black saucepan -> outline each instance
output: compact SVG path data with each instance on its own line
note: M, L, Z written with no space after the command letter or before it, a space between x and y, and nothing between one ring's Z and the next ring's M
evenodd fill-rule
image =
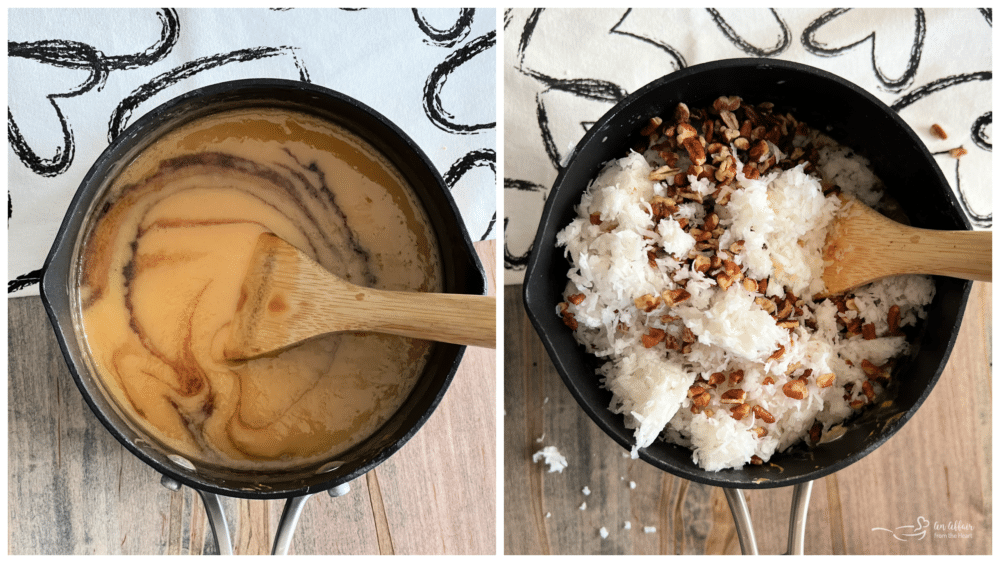
M571 221L582 193L605 162L622 157L638 138L638 131L652 116L670 116L679 101L691 107L708 107L720 95L737 95L752 103L769 102L867 157L891 196L898 200L913 226L935 229L964 230L972 229L935 161L916 134L890 108L859 87L835 75L797 63L765 59L732 59L700 64L665 75L628 96L605 114L582 138L548 194L526 271L522 293L527 313L561 377L583 409L613 439L627 449L633 445L633 432L625 427L623 417L610 412L611 393L602 388L594 372L600 361L580 347L555 311L566 285L569 263L561 249L556 247L556 234ZM661 469L692 481L734 489L768 488L808 483L856 462L890 438L912 416L931 391L947 361L959 329L971 282L947 278L935 278L936 294L918 331L916 352L900 363L892 379L903 384L891 385L879 407L866 409L848 423L846 433L839 439L814 447L796 446L771 458L774 463L709 473L693 463L689 449L658 441L639 452L640 458Z
M229 109L260 106L296 109L328 119L361 136L388 157L412 185L433 223L441 249L445 293L485 294L486 278L456 205L441 177L424 152L399 128L382 115L358 101L334 91L304 82L272 79L255 79L222 83L191 91L159 106L139 119L111 143L91 168L72 201L45 264L41 296L76 384L98 419L129 451L170 479L205 493L256 499L294 498L340 487L378 465L403 446L428 419L449 386L466 347L435 343L423 374L406 402L375 434L346 453L313 465L274 473L199 466L185 461L139 431L105 394L98 379L89 371L86 354L72 319L74 271L81 235L86 230L95 202L120 170L137 154L165 132L204 115Z

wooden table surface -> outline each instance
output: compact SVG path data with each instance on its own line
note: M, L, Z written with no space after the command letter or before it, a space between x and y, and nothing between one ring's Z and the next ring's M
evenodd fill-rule
M639 460L633 461L582 412L559 378L523 311L520 286L506 286L504 293L504 553L509 554L739 554L740 546L723 490L671 476ZM975 282L961 330L949 362L933 392L911 420L893 438L860 461L814 483L807 519L806 554L992 554L991 360L991 284ZM786 552L791 487L746 492L761 554ZM532 454L549 444L557 447L569 463L562 473L549 473L543 463L532 463ZM922 539L901 537L877 528L907 533L920 524L928 532ZM602 526L609 532L605 540L598 533ZM645 533L643 527L655 527L655 532Z
M187 486L174 493L160 485L160 475L126 451L99 423L82 399L66 367L38 297L9 298L8 461L8 550L10 554L209 554L216 548L199 496ZM496 505L496 350L469 347L451 386L428 422L401 450L366 475L352 482L349 494L335 499L321 492L307 502L296 531L290 553L305 554L495 554L497 550ZM283 502L226 498L223 502L237 554L269 554ZM495 295L495 240L475 244Z

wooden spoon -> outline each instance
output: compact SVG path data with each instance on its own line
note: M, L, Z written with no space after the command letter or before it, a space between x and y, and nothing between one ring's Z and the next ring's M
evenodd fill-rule
M271 233L264 233L259 237L243 282L240 300L224 352L227 360L244 360L274 352L322 334L343 331L371 331L449 343L496 348L496 298L488 296L378 290L353 284L334 275L293 246Z
M842 198L847 206L842 214L835 220L827 239L824 254L825 267L822 278L826 286L826 294L837 294L884 277L899 274L931 274L971 280L991 281L991 231L943 231L915 228L900 224L889 219L854 199Z

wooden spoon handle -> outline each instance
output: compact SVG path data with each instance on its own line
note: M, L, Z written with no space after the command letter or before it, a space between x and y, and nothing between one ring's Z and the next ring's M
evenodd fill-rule
M377 290L370 288L360 288L346 305L337 300L317 305L337 310L347 305L359 314L353 315L356 321L347 327L341 318L336 323L336 330L374 331L402 336L459 344L496 348L496 298L486 296ZM330 318L339 316L331 313Z
M964 279L991 282L992 270L992 231L938 231L919 229L913 229L914 236L919 236L919 243L904 247L911 251L906 254L906 259L913 265L911 271L935 275L942 275ZM899 252L906 252L901 247Z

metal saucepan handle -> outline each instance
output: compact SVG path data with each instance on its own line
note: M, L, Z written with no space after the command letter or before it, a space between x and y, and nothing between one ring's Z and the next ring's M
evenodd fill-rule
M272 555L287 555L289 550L297 523L307 500L314 495L311 494L286 499L282 514L279 520L272 550ZM220 496L213 493L195 489L201 496L216 543L220 555L234 555L233 546ZM349 483L344 483L327 491L331 497L338 497L348 493L350 489ZM176 490L180 489L180 483L168 477L164 476L160 481L167 489Z
M809 481L794 486L790 518L787 555L804 555L806 522L808 509L813 482ZM723 488L733 516L743 555L759 555L750 513L742 490L734 488Z

